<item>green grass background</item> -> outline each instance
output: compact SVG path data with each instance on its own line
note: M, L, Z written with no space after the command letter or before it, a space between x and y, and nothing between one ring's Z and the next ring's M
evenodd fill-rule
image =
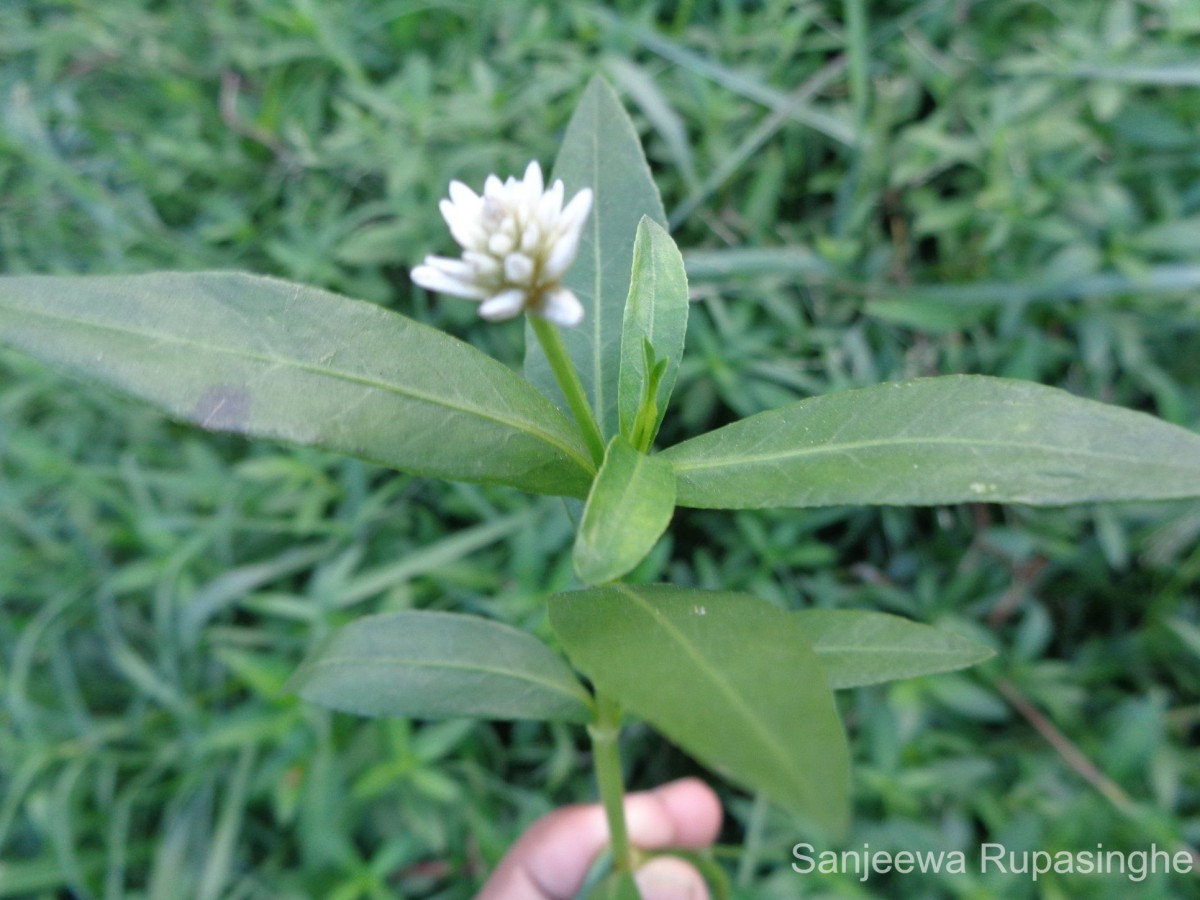
M919 375L977 372L1033 379L1200 427L1200 5L1194 0L924 0L474 3L445 0L6 0L0 7L0 270L60 274L233 267L313 283L395 308L467 338L515 367L521 355L520 325L482 327L471 304L427 296L405 274L424 253L451 249L435 205L451 177L478 185L488 172L519 173L531 157L550 164L575 99L592 72L606 72L635 118L688 263L695 298L684 366L660 444L808 395ZM586 742L571 729L527 723L365 721L304 706L280 687L314 641L362 613L409 607L474 611L548 635L541 597L572 585L569 524L559 503L502 490L428 482L317 453L204 434L12 354L0 353L0 898L468 898L518 833L542 812L592 795ZM855 758L855 826L845 848L974 850L985 839L1019 851L1200 845L1200 505L1176 503L1052 510L987 506L724 513L685 511L636 577L751 591L783 606L872 607L971 632L996 647L996 660L976 670L851 692L841 698ZM1197 880L979 875L871 880L791 873L791 845L819 837L712 776L727 806L721 858L743 897L1198 897ZM633 789L700 770L637 723L622 746Z

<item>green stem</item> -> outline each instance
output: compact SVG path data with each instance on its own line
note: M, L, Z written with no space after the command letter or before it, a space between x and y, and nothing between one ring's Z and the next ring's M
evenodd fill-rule
M617 703L596 692L597 720L587 728L592 742L594 764L599 791L609 826L613 864L616 871L629 873L633 871L634 862L624 816L624 790L618 742L620 730L621 711Z
M605 453L605 445L580 378L569 356L561 335L554 324L536 315L529 315L528 319L549 363L551 369L572 413L578 424L595 464L599 466L603 461Z

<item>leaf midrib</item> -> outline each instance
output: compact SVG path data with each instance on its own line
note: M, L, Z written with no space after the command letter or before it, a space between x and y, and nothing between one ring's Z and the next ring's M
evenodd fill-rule
M80 328L91 328L145 338L165 343L194 348L199 351L241 358L266 365L289 366L301 371L378 389L404 397L480 418L529 435L558 450L578 464L588 475L593 474L589 459L579 451L558 439L552 434L525 420L508 418L472 407L454 403L404 386L290 359L239 349L226 348L168 334L56 314L38 310L16 309L16 313L65 323Z
M470 663L458 663L446 661L434 661L405 657L379 657L363 658L334 656L320 658L307 665L309 671L325 668L377 667L399 667L417 669L436 669L473 672L498 676L535 685L569 698L586 710L587 704L584 697L560 684L509 669Z
M664 451L664 456L670 458L677 474L713 468L748 466L790 461L794 459L880 447L918 447L927 446L990 447L1012 449L1035 450L1064 457L1079 456L1116 462L1145 464L1145 460L1137 457L1076 448L1064 448L1041 444L996 440L970 440L958 438L921 437L908 439L897 438L866 440L792 449L771 453L689 461L676 461L671 451L686 445L682 444ZM1188 470L1182 466L1157 462L1153 464Z
M679 645L693 661L702 674L706 676L744 719L780 764L783 771L792 772L793 760L783 745L779 743L739 695L712 668L704 657L669 620L657 614L655 609L629 586L618 583L611 586L620 593L624 594L644 609L670 636L674 637ZM810 792L803 783L795 783L793 779L789 778L798 789L807 796Z
M638 484L639 477L648 458L639 453L634 460L632 469L615 499L608 509L618 511L615 515L619 515L621 510L627 509L630 498L639 493ZM611 536L609 543L611 546L612 540L620 536L619 531L610 528L609 532ZM592 540L587 541L592 548L597 546L595 530L592 529ZM611 553L599 552L593 555L600 559L607 558ZM606 517L611 519L613 514Z

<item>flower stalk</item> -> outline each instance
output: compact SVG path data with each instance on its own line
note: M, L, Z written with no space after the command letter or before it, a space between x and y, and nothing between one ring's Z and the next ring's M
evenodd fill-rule
M634 855L629 841L624 812L624 789L618 743L620 731L621 710L616 702L596 691L597 721L587 727L593 750L593 759L599 793L608 823L614 869L619 872L632 873L635 863Z
M556 326L544 318L530 315L529 322L541 346L556 380L573 415L581 430L584 440L597 467L602 463L605 453L605 444L578 373L570 358L561 335Z
M522 179L489 177L480 196L459 181L451 182L448 197L439 206L452 235L463 251L460 259L430 255L410 273L414 282L424 288L479 302L479 315L490 321L502 321L525 313L597 469L604 463L605 443L586 391L557 326L571 327L582 322L586 311L577 297L560 280L576 256L585 222L593 202L592 190L585 188L564 205L565 193L561 179L547 189L538 163L531 162ZM622 712L616 702L596 692L596 720L589 726L598 788L609 826L615 870L632 874L635 862L624 817L624 790L618 744ZM650 371L653 359L646 361L652 396L657 383Z

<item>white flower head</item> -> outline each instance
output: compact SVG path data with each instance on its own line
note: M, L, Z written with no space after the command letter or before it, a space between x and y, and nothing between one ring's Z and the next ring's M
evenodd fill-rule
M431 255L412 271L413 282L427 289L482 302L479 315L490 321L507 320L527 311L566 327L580 324L585 310L576 296L559 281L576 256L582 230L592 205L592 191L586 188L578 192L564 208L564 183L559 179L547 190L537 161L529 163L522 181L511 177L502 183L495 174L488 177L481 197L459 181L451 181L448 199L441 200L440 209L455 240L463 249L461 260Z

